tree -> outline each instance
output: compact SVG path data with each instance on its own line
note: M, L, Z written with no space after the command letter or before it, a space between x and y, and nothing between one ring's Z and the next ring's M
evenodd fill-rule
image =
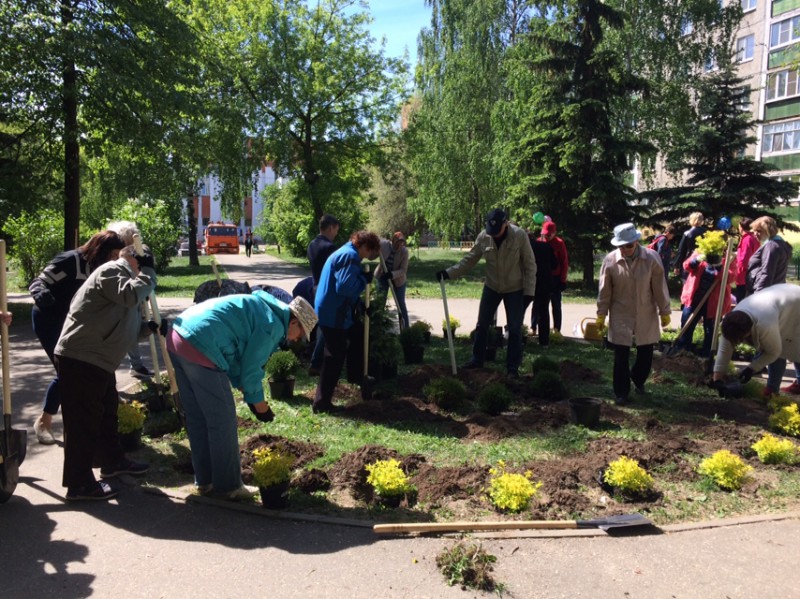
M343 221L343 230L363 224L363 213L349 209L359 205L369 184L366 166L378 163L403 99L407 66L403 61L384 57L382 49L375 51L367 28L370 18L362 9L366 4L349 0L321 0L310 8L304 0L284 0L269 2L246 0L230 3L225 0L209 0L209 13L219 40L227 50L233 85L243 104L247 120L247 131L253 138L252 150L273 163L279 175L288 177L293 182L279 193L270 192L267 206L273 216L278 216L269 202L289 194L293 200L280 205L297 214L293 218L281 213L282 220L304 227L304 232L270 224L269 229L291 247L299 247L298 237L315 236L317 219L325 213L333 213ZM342 220L343 213L353 215L356 220L349 222Z
M748 111L742 108L748 103L750 89L736 73L730 52L721 49L716 57L718 69L698 81L695 124L689 128L687 142L684 150L685 160L680 164L687 176L685 185L643 192L642 197L651 203L654 218L662 222L679 222L685 220L691 212L699 210L714 223L722 216L742 215L754 218L763 215L771 215L783 227L795 229L772 210L797 195L799 185L790 181L780 181L769 176L772 166L746 155L746 149L757 140L751 133L756 125Z
M515 204L532 212L539 210L551 215L578 250L584 286L594 286L594 248L597 240L606 236L613 225L633 218L636 208L629 203L634 194L628 180L632 158L651 149L627 131L615 127L614 103L617 99L645 91L646 83L623 69L620 55L602 45L606 28L620 28L623 24L623 14L599 0L571 0L561 4L561 8L531 23L531 32L515 50L507 79L511 99L498 108L498 114L516 124L515 135L508 135L500 150L509 182L509 194Z
M79 237L82 149L91 157L106 143L112 142L124 147L139 147L164 135L149 135L161 130L186 108L184 89L193 89L192 78L196 72L192 67L196 39L191 29L173 12L171 4L156 0L111 3L98 0L18 0L0 5L0 26L4 35L4 52L0 53L5 94L0 95L0 111L14 126L15 143L26 143L46 149L39 160L51 167L38 169L43 172L54 170L58 153L63 175L64 249L74 248Z

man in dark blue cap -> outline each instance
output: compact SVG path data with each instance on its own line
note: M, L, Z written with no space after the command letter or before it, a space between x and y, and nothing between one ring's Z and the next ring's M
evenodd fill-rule
M501 300L505 307L509 333L507 357L507 372L510 377L517 378L522 356L522 337L521 330L523 319L525 298L534 298L536 282L536 264L526 231L508 222L506 213L497 207L488 213L485 230L479 233L471 250L457 265L435 273L438 280L455 279L469 271L484 256L486 261L486 278L481 298L471 360L462 367L466 369L483 367L490 325Z

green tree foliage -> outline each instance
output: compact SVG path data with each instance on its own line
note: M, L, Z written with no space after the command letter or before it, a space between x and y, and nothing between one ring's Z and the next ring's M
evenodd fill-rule
M5 230L13 238L13 243L10 248L10 255L18 270L18 282L20 286L27 287L31 282L57 254L61 250L63 231L63 213L54 209L42 209L35 212L23 212L18 215L8 218L5 224Z
M143 242L149 246L155 258L157 272L164 272L175 253L175 249L181 232L177 222L175 211L179 207L173 202L166 202L162 200L151 202L130 200L114 212L113 220L125 220L135 222L141 233Z
M750 89L736 73L729 51L720 51L716 57L718 69L699 80L697 84L696 117L688 128L687 140L683 149L685 158L681 166L687 174L685 185L653 190L642 194L652 207L654 219L663 222L679 222L686 219L692 211L698 210L715 223L720 216L742 215L754 218L761 215L772 215L781 226L791 228L774 209L797 195L798 185L790 181L780 181L768 176L773 167L746 154L746 150L757 140L752 134L756 124L748 111L741 109L749 101Z
M598 238L607 237L610 227L633 217L632 199L633 191L626 180L631 167L631 158L650 149L629 132L615 127L613 104L620 98L646 91L646 82L622 69L621 55L603 45L604 30L622 28L624 15L600 0L575 0L562 3L560 10L532 23L531 31L517 47L507 68L511 101L498 108L498 114L517 125L500 150L510 184L508 188L513 205L549 214L568 235L578 255L585 287L593 286L593 252Z

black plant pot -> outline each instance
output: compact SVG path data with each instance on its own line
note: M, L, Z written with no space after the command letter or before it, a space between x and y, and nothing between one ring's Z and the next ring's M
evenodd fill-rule
M425 344L430 344L431 339L432 335L431 336L431 331L423 331L423 339Z
M404 360L406 364L419 364L423 363L424 358L425 346L412 346L403 348Z
M588 397L569 398L572 421L576 424L584 426L588 428L596 428L599 424L602 401L600 399Z
M285 482L265 487L259 486L262 504L263 507L269 509L285 509L288 505L288 497L289 481L283 481Z
M270 396L275 399L290 399L293 397L295 384L295 377L291 377L285 380L281 380L277 381L270 378L268 380L270 391Z
M128 452L137 450L141 445L142 430L139 429L134 431L125 433L118 433L119 440L123 451Z

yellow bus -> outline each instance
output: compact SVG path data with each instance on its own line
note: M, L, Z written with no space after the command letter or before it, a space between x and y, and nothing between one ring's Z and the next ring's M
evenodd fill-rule
M213 223L209 223L205 231L205 250L208 255L219 253L226 253L239 254L238 228L233 224Z

